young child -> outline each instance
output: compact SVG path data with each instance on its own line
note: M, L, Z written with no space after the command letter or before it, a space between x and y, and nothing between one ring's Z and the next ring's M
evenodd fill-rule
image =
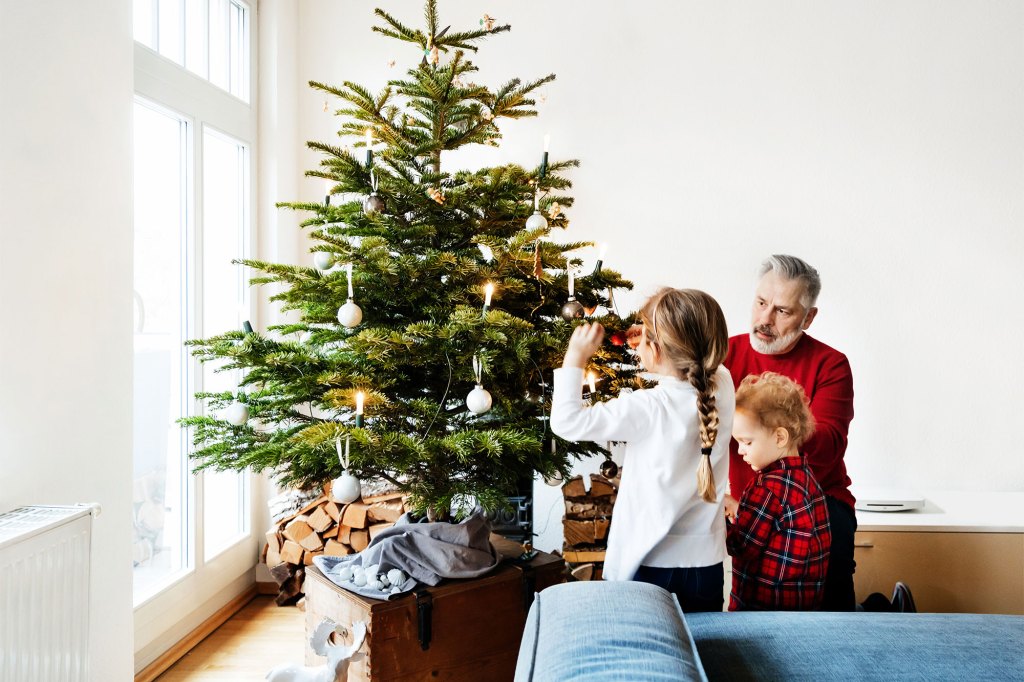
M622 472L604 565L605 580L637 580L656 584L676 594L684 611L722 611L723 602L723 562L726 554L723 502L730 439L717 437L720 429L728 434L732 424L734 393L731 377L721 363L727 351L728 336L724 316L715 299L698 290L664 289L647 301L640 313L643 325L637 351L645 369L660 376L656 388L637 391L588 406L581 401L584 368L602 343L604 329L598 324L582 324L572 334L562 368L555 371L551 427L556 434L568 440L626 441L626 459Z
M813 610L821 606L831 538L825 497L798 449L815 428L802 387L788 378L771 371L759 375L746 376L737 391L732 435L738 443L739 453L756 473L738 501L727 495L726 511L732 521L727 533L727 548L733 559L733 582L729 610Z

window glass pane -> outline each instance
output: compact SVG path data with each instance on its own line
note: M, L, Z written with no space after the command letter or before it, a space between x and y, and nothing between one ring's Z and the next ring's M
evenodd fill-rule
M175 422L184 412L183 407L187 393L184 342L183 256L187 225L188 123L183 118L137 101L134 108L134 290L135 322L134 345L133 509L134 515L133 554L135 592L137 600L186 565L186 433Z
M248 102L248 61L246 57L248 51L247 40L247 33L245 29L246 13L245 8L236 2L232 2L230 6L230 92Z
M159 0L159 51L161 55L179 64L184 64L184 38L183 27L184 13L183 0Z
M156 17L156 6L157 0L134 0L133 7L133 29L134 39L152 49L156 50L156 30L157 26Z
M203 136L203 334L207 337L241 327L244 320L248 318L244 306L247 299L244 268L231 262L245 256L248 219L247 202L249 179L247 169L248 150L243 143L206 127ZM204 555L207 559L226 548L248 531L245 523L247 498L245 473L225 472L213 474L208 472L204 478ZM216 372L217 364L210 362L203 366L204 391L236 391L241 377L235 372Z
M206 0L185 0L185 28L186 68L204 79L208 79L207 57L206 52L208 41L207 31L208 11Z
M230 92L230 44L228 10L229 4L228 0L210 0L209 27L209 80L214 84Z

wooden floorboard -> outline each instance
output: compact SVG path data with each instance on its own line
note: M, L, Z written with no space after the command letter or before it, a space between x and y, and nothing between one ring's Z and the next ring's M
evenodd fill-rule
M206 638L158 678L156 682L217 682L253 680L263 680L270 669L282 663L291 662L302 663L304 658L304 613L295 607L278 607L271 596L257 596L213 633Z

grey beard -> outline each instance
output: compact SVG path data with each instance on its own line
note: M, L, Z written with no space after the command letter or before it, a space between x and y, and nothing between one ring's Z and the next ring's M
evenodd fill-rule
M800 329L777 338L769 342L765 342L758 338L754 329L750 333L750 342L753 349L759 353L771 355L777 354L789 348L799 337L803 333Z

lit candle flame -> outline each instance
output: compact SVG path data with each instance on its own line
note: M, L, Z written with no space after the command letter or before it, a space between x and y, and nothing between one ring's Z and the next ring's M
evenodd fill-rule
M365 134L365 144L367 149L371 148L373 144L373 133L372 128L367 128Z
M488 282L484 287L485 293L485 307L489 307L491 303L492 297L495 287L495 286L492 282Z
M549 147L551 135L549 134L545 134L544 139L544 147L543 151L546 153L549 151Z
M587 376L588 386L589 384L590 393L593 394L596 392L596 375L593 371L589 371Z
M355 395L356 415L363 415L364 408L365 394L363 391L358 391Z

